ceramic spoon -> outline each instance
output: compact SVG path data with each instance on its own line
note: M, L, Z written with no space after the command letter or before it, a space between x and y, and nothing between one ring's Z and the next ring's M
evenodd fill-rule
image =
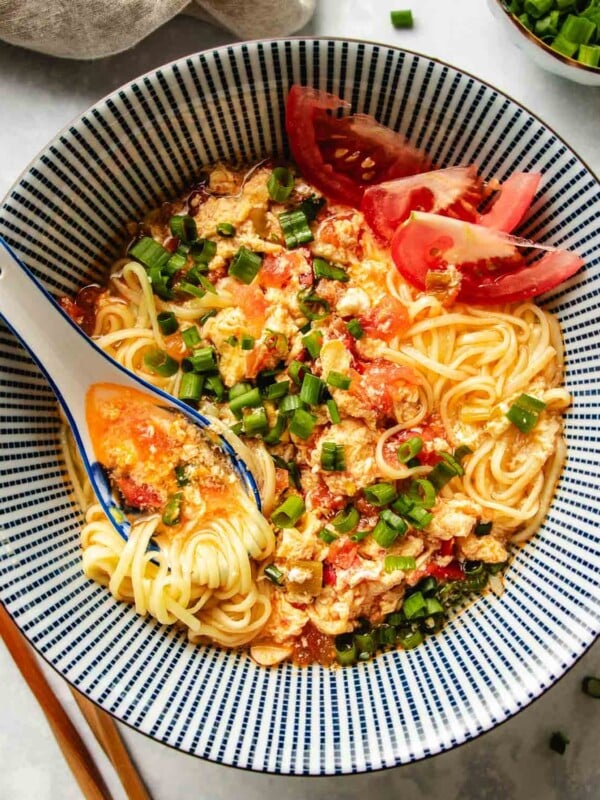
M190 421L207 431L212 441L217 441L228 456L235 471L249 495L253 496L260 509L260 497L254 477L243 460L226 437L217 421L211 420L180 401L129 372L100 349L71 319L11 249L0 236L0 316L27 349L44 374L62 407L72 431L93 489L105 512L119 534L127 540L130 524L118 502L113 496L104 470L97 460L86 417L86 398L90 389L101 383L141 391L155 399L158 406L171 408L183 414Z

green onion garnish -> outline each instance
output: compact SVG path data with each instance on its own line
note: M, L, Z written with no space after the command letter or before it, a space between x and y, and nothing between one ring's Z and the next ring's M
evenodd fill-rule
M433 514L420 505L414 505L407 514L409 520L413 527L420 530L425 528L433 520Z
M196 285L190 283L186 281L181 281L176 284L175 288L178 292L188 294L199 298L203 298L206 294L206 290Z
M359 320L355 319L351 319L346 323L346 327L349 333L357 340L361 339L364 335L364 331L361 324Z
M408 571L416 569L416 561L414 557L410 556L397 556L387 555L384 560L384 570L387 572L392 572L398 570Z
M321 540L327 544L330 544L339 538L337 534L330 530L325 528L320 531L318 535Z
M361 542L369 535L370 531L369 529L364 529L356 532L350 537L351 541L356 542Z
M313 194L304 200L297 206L298 210L302 211L305 215L308 221L311 222L315 220L320 210L326 203L325 197L318 197L314 194Z
M216 309L210 309L200 317L198 325L203 326L206 322L207 320L217 315L217 313L218 313Z
M345 458L345 446L332 442L323 442L321 450L321 466L323 470L330 471L343 471L346 469Z
M418 629L413 631L411 630L401 633L398 637L397 641L404 650L410 650L420 645L423 641L423 634Z
M241 349L246 351L254 349L255 343L255 338L249 335L245 334L241 338Z
M330 371L327 376L326 380L327 384L335 388L346 390L350 388L351 382L351 378L339 372L335 371Z
M288 394L290 385L290 380L283 380L281 381L277 381L266 386L263 393L265 398L271 400L282 398Z
M273 445L278 444L287 424L287 417L283 414L279 413L277 417L275 424L263 438L264 442L269 445ZM288 468L286 464L286 469Z
M322 380L308 372L304 374L300 394L300 400L309 405L315 405L319 403L324 389L324 385Z
M397 457L399 462L405 464L420 453L423 447L423 440L418 436L413 436L401 444L397 449Z
M492 526L492 521L487 522L483 522L479 521L475 526L474 530L474 534L479 537L487 535L491 532Z
M436 497L436 493L435 488L429 480L422 478L412 479L410 484L408 494L411 501L413 501L413 505L419 505L427 509L431 509L435 505Z
M577 59L579 62L587 66L594 67L598 67L600 64L600 46L596 45L586 45L582 44L579 48Z
M222 222L217 225L216 230L217 234L221 236L226 238L230 238L234 236L236 232L236 228L230 223L226 222Z
M321 278L343 282L349 281L349 276L343 268L331 264L324 259L317 257L315 257L313 261L313 268L314 274L317 279Z
M390 504L397 496L396 491L393 485L389 483L377 483L365 488L364 493L365 498L373 505L380 507Z
M294 209L280 214L279 219L286 247L291 249L310 242L313 240L313 235L305 212L299 209Z
M534 428L538 421L540 413L546 408L546 404L542 401L536 398L526 394L521 394L514 402L506 413L506 417L523 433L528 433Z
M357 526L360 520L360 515L357 509L353 505L348 505L344 510L335 515L331 521L331 523L339 533L348 533L354 530Z
M246 408L256 408L262 406L262 401L259 390L258 388L254 388L241 394L237 395L229 401L229 408L236 416L240 416L243 409ZM231 399L231 391L229 395Z
M271 516L271 520L276 527L283 528L289 528L294 526L299 520L305 512L305 505L303 499L296 495L290 495L278 508L274 510Z
M414 23L411 10L392 10L390 13L390 17L393 27L405 29L406 28L412 28Z
M403 613L407 619L412 619L420 615L426 608L426 603L425 599L420 591L417 591L405 598L402 608Z
M182 368L184 372L212 372L216 367L216 354L213 347L205 347L194 350L192 355L183 359L182 364Z
M186 465L177 465L174 470L176 479L178 486L183 487L189 483L189 479L186 473Z
M156 374L162 377L170 377L179 371L179 365L177 361L170 356L165 351L158 349L152 349L144 354L143 360L147 369Z
M252 283L259 271L262 263L262 257L258 254L242 246L237 252L230 263L228 271L229 275L248 285Z
M167 263L171 257L171 253L150 237L143 237L132 245L128 251L130 255L145 266L147 269L156 268L160 271Z
M204 377L196 372L188 372L183 374L180 386L178 398L186 402L198 402L200 399L204 382Z
M380 519L389 527L391 528L399 534L403 534L408 530L408 526L404 519L389 509L384 509L379 515Z
M289 197L294 187L294 177L291 171L284 167L276 167L271 174L267 182L267 189L272 200L279 203L285 202Z
M323 341L323 336L320 331L314 330L303 337L302 342L312 358L315 359L319 356Z
M312 433L317 421L317 417L301 408L297 408L294 412L289 425L289 432L304 440L308 439Z
M283 397L279 405L279 409L280 413L289 415L293 413L298 409L303 409L303 404L299 396L300 395L291 395L289 394Z
M341 417L336 403L334 399L328 399L326 402L327 407L332 424L339 424L341 421Z
M350 666L356 663L357 657L358 656L356 643L353 634L349 633L337 635L334 641L337 662L342 666Z
M268 433L268 422L265 408L261 407L245 415L243 421L243 431L248 435L253 436L261 434L262 435Z
M582 681L581 687L583 692L588 695L596 699L600 699L600 679L596 677L592 676L586 676Z
M175 314L172 312L162 312L157 315L157 320L160 330L163 335L169 335L175 333L178 329L178 323Z
M197 265L208 265L209 263L216 254L217 246L216 242L208 239L202 239L193 243L190 248L190 254Z
M288 366L288 372L291 378L297 386L301 386L303 381L304 375L308 373L308 369L305 364L301 362L296 360L292 360Z
M366 660L365 656L371 655L374 651L376 647L375 634L368 619L359 619L359 624L354 631L354 638L359 656L359 660Z
M229 389L228 398L230 401L252 390L252 384L245 382L239 382Z
M324 319L330 312L330 305L328 301L310 289L300 291L297 296L299 308L303 315L308 319L314 321Z
M379 545L384 548L389 548L399 536L400 532L389 526L384 520L380 519L375 526L372 532L372 536Z
M264 569L264 575L273 583L277 585L282 585L284 580L284 576L282 572L274 563L267 565Z
M208 374L205 379L205 391L215 395L216 399L220 402L225 398L225 387L219 374Z
M197 227L194 218L188 215L177 215L171 217L169 224L172 235L178 238L187 245L197 240Z
M178 524L180 520L181 506L183 495L180 491L173 494L169 497L165 506L163 509L162 518L163 525L171 526Z

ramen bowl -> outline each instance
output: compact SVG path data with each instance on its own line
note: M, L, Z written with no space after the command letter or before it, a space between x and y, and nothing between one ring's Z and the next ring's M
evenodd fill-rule
M102 100L51 142L7 195L0 210L0 232L53 294L73 293L85 283L101 280L125 241L127 223L193 184L201 166L220 160L255 162L268 155L288 155L283 108L289 86L297 81L336 93L425 149L438 166L475 163L484 177L502 179L516 170L540 170L544 183L518 233L577 251L586 259L585 269L541 300L562 322L566 352L566 381L576 400L566 419L568 457L549 514L536 536L514 554L501 596L483 595L460 612L440 633L412 651L387 652L350 668L259 667L245 653L189 644L183 634L139 615L82 574L79 534L83 518L74 501L59 447L60 423L52 391L22 348L3 327L0 359L3 427L0 549L1 599L33 646L60 674L102 708L135 729L184 752L227 765L284 774L340 774L397 766L452 748L503 722L553 684L592 644L600 630L600 480L597 470L600 364L597 304L600 284L600 186L585 165L543 122L497 90L441 62L383 45L327 39L295 39L246 43L194 55L147 74Z

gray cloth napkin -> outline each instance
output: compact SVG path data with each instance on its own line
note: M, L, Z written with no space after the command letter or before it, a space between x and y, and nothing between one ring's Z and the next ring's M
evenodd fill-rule
M217 0L195 0L190 5L189 0L0 0L0 38L10 43L55 56L79 59L92 59L108 56L130 48L180 12L184 11L218 24L243 39L248 39L289 34L305 25L312 15L317 0Z

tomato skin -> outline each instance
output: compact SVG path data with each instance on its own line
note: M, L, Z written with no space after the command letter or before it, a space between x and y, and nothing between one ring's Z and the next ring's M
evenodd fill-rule
M397 227L409 217L414 210L436 213L475 222L478 216L476 209L483 197L483 185L476 172L474 166L441 169L378 184L367 188L362 198L361 209L367 222L378 238L384 243L389 243Z
M162 499L159 493L147 484L140 484L128 477L123 476L115 481L118 489L122 495L126 506L144 511L155 511L161 507L162 503Z
M387 296L380 301L366 314L359 317L360 324L367 335L388 342L406 331L410 325L410 321L407 310L401 302L392 296Z
M331 586L335 585L337 577L335 567L326 560L323 564L323 582L325 586Z
M405 279L418 289L425 290L428 270L443 270L452 262L463 275L457 295L457 300L485 305L525 300L548 291L576 273L583 264L583 259L574 253L540 245L476 224L444 218L434 214L413 212L412 217L397 229L392 241L392 256L396 266ZM531 266L526 263L518 248L538 249L547 253Z
M337 118L326 113L339 108L349 108L349 104L338 97L310 87L293 85L288 95L286 107L286 128L294 159L305 179L330 198L342 203L358 208L366 186L375 183L424 171L429 168L429 161L426 155L408 145L403 136L380 124L367 115L358 114Z
M459 581L465 579L465 574L462 567L458 561L453 561L446 566L442 566L435 564L429 564L425 569L426 574L435 578L439 581Z
M524 218L533 200L539 186L542 177L541 173L529 172L519 172L510 176L501 186L499 195L488 212L477 216L476 222L484 226L509 233L513 231Z
M394 397L395 389L400 385L408 383L413 384L418 383L414 372L408 367L396 365L384 359L378 359L372 362L367 362L362 365L362 374L357 372L353 375L351 370L352 382L349 389L350 392L366 400L382 418L392 418L394 409Z

